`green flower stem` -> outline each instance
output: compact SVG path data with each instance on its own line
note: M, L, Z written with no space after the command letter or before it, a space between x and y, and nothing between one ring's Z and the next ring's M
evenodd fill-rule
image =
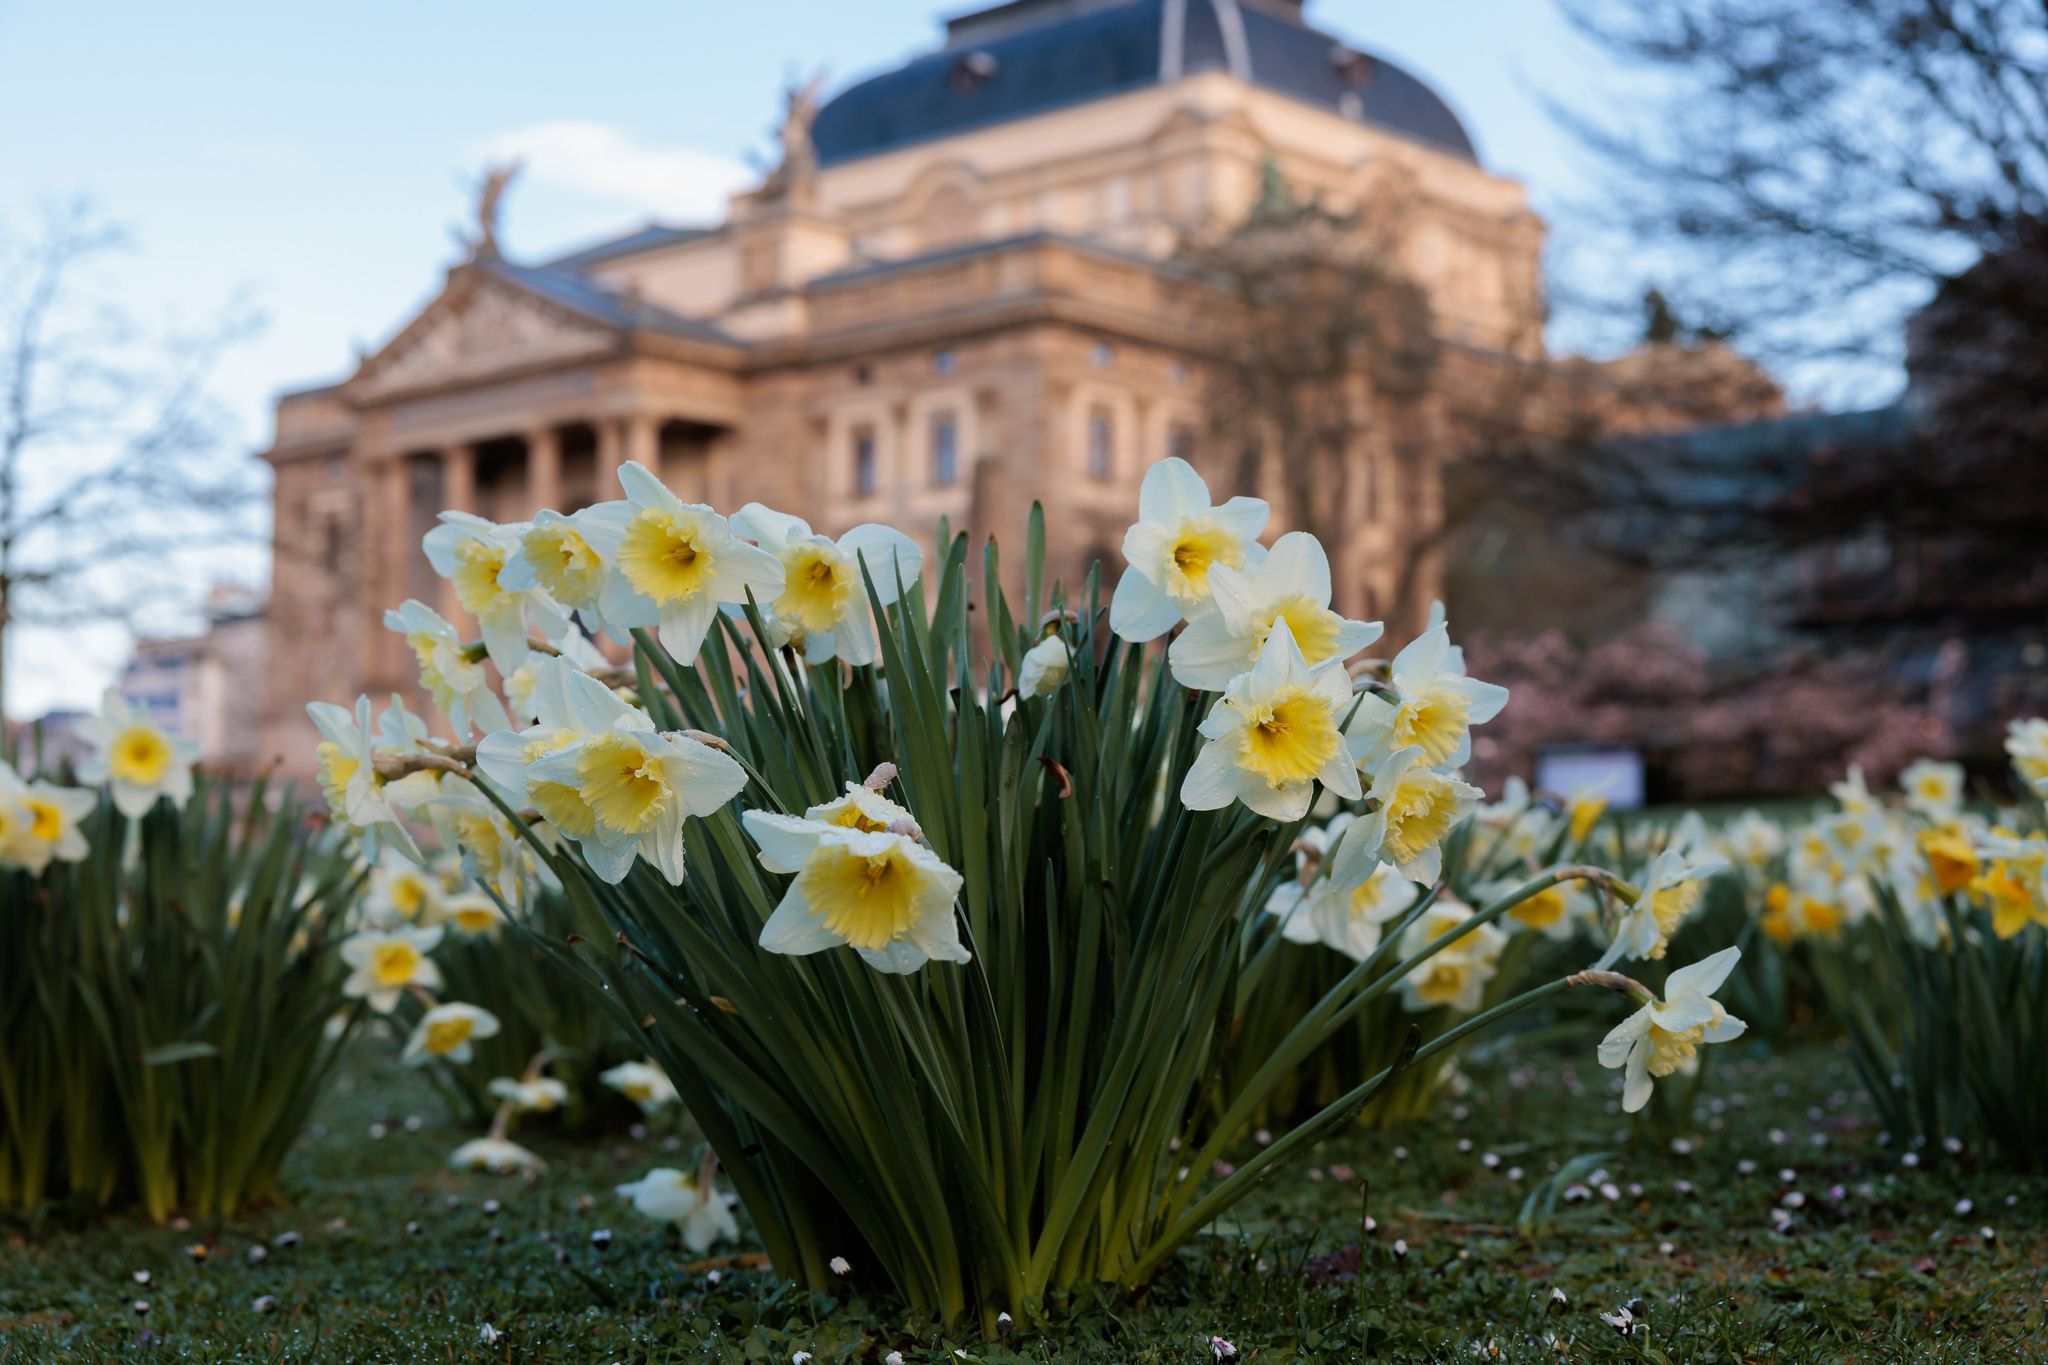
M1126 1274L1123 1281L1131 1288L1142 1284L1190 1235L1240 1200L1281 1165L1322 1138L1364 1104L1400 1069L1398 1065L1382 1070L1258 1153L1166 1226ZM1561 978L1531 989L1467 1020L1416 1051L1408 1066L1418 1064L1458 1043L1462 1039L1534 1003L1570 989L1570 979ZM1190 1164L1190 1186L1209 1167Z
M1488 905L1361 989L1359 985L1381 960L1377 952L1346 974L1294 1028L1238 1095L1193 1163L1194 1169L1207 1169L1246 1122L1267 1093L1331 1035L1420 964L1525 901L1565 881L1607 879L1599 869L1570 865L1543 874ZM1168 1214L1187 1197L1177 1191L1168 1201Z

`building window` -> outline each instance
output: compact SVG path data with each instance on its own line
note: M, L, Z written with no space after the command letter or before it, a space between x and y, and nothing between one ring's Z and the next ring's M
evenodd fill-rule
M957 363L955 353L948 348L935 353L932 361L934 372L940 375L949 375L953 373Z
M853 380L856 386L866 387L872 383L872 372L870 366L864 363L855 366L853 372Z
M1091 361L1094 367L1100 369L1107 369L1114 361L1114 350L1108 343L1096 343L1091 350Z
M1169 367L1169 381L1176 386L1182 386L1186 384L1190 376L1190 371L1188 366L1185 362L1176 360Z
M939 413L932 417L930 427L931 473L933 486L945 487L953 485L958 480L958 437L956 420L951 413Z
M853 482L856 496L865 497L873 495L878 489L878 477L875 434L872 428L862 428L855 431L853 438Z
M1088 475L1099 480L1108 480L1113 474L1114 439L1113 415L1106 406L1096 405L1088 413L1086 461Z
M1175 423L1168 430L1166 455L1192 463L1194 458L1196 437L1194 429L1186 423Z

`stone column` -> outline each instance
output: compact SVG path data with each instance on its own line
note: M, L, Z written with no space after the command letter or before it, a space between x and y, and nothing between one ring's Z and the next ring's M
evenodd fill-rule
M440 451L442 479L441 484L442 509L475 512L475 452L472 446L463 442ZM441 596L441 613L452 621L461 621L462 612L453 580L443 580Z
M475 467L476 463L474 447L465 442L447 448L441 452L443 510L476 511Z
M357 575L363 619L364 645L360 655L364 676L359 687L374 697L406 681L403 664L404 642L383 626L384 610L397 607L409 594L411 565L422 552L413 535L413 513L406 457L400 452L378 454L369 468L370 480L359 537Z
M596 446L594 502L617 500L621 494L618 478L618 470L624 459L621 427L619 419L604 417L593 422L596 439Z
M551 425L537 428L527 435L527 477L526 498L530 511L544 508L559 510L560 496L561 440L559 429Z
M625 458L639 462L659 479L661 475L659 440L659 423L654 417L644 414L635 414L624 420Z

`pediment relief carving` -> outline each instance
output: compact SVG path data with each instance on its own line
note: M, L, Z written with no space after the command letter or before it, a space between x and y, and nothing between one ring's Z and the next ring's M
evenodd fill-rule
M452 287L385 347L365 362L349 385L356 400L373 399L390 393L479 380L503 372L600 355L616 346L617 334L611 329L585 321L509 286L488 281L473 285Z

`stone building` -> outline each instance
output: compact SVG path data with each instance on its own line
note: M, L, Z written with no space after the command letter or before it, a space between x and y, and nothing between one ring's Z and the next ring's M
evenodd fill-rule
M284 394L275 415L276 550L267 744L301 766L312 745L300 702L409 688L414 665L380 613L410 595L455 611L417 548L440 508L464 508L501 521L614 496L619 462L641 460L684 496L730 511L752 499L805 516L822 532L883 519L929 539L942 516L977 533L1018 534L1031 499L1046 504L1051 558L1065 573L1117 546L1146 466L1169 452L1201 457L1203 371L1225 301L1180 263L1186 246L1241 224L1271 176L1337 213L1397 204L1399 265L1426 291L1435 326L1460 360L1448 380L1542 364L1542 226L1519 183L1488 172L1446 103L1412 75L1307 24L1299 0L1015 0L950 20L938 49L817 103L811 90L791 90L781 165L713 227L654 226L544 263L513 263L498 252L488 206L471 255L448 271L443 291L340 384ZM1389 615L1389 564L1430 513L1430 470L1404 467L1401 495L1344 510L1349 532L1333 550L1341 605Z

